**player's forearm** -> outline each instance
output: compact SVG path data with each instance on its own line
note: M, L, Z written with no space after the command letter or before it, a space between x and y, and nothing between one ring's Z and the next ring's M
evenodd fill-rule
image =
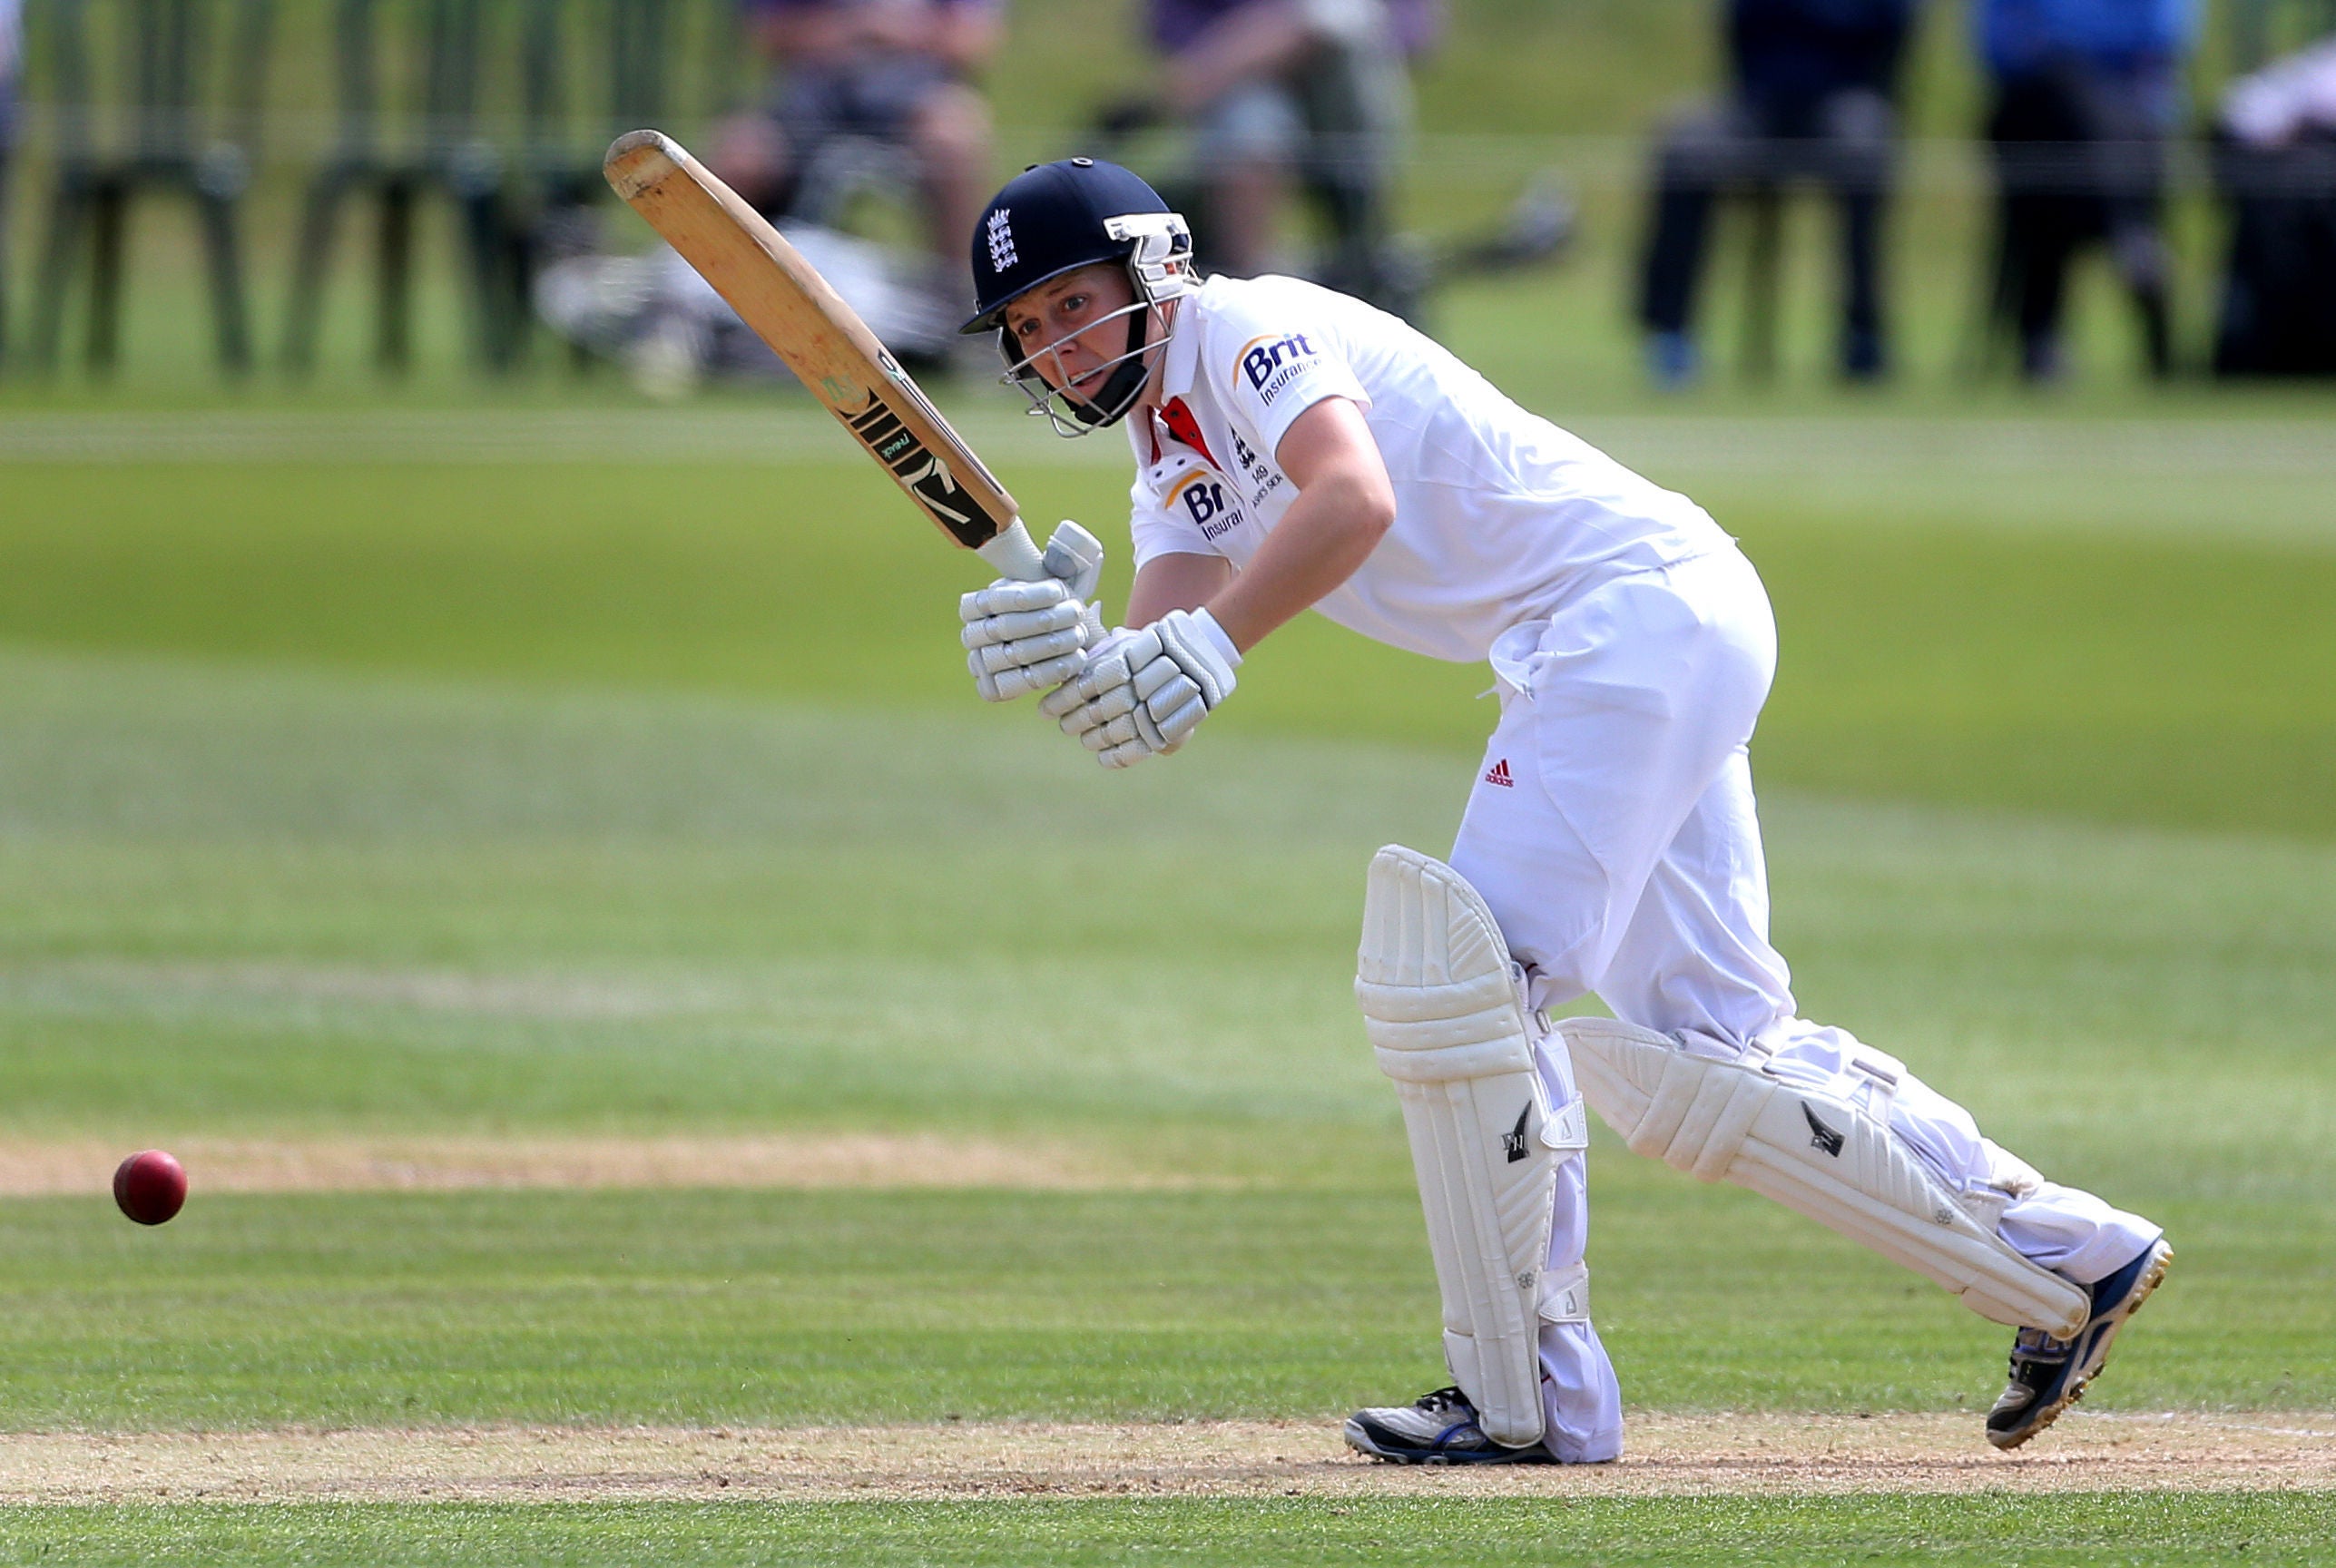
M1367 474L1339 474L1320 479L1301 493L1239 575L1208 601L1207 610L1243 653L1273 631L1342 585L1367 560L1394 521L1393 495Z
M832 12L765 11L755 19L751 34L758 52L767 60L780 64L806 64L829 59L844 53L852 41L845 17Z
M1130 590L1124 624L1134 627L1148 626L1173 611L1201 609L1234 577L1232 564L1222 556L1188 554L1171 554L1153 557L1138 569Z

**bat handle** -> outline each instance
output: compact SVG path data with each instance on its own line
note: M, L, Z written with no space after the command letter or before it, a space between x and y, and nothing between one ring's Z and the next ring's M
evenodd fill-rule
M1019 517L1004 531L976 550L1002 577L1034 582L1055 578L1075 586L1083 581L1090 582L1100 567L1102 547L1092 536L1073 524L1064 524L1044 554L1037 549ZM1096 603L1084 605L1081 621L1086 631L1086 646L1101 642L1106 632Z
M1018 517L1005 530L977 548L977 553L1004 577L1026 582L1043 581L1050 576L1040 551Z

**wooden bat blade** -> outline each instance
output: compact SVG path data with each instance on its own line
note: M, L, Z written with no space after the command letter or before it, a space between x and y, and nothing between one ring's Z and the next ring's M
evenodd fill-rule
M947 535L967 547L978 549L1010 534L1018 540L1018 505L952 428L848 303L764 219L676 143L659 132L643 129L619 137L606 155L604 171L612 187L712 286Z

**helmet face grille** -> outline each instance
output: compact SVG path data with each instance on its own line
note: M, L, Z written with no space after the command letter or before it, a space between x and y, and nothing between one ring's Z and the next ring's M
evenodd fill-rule
M1086 393L1072 391L1058 359L1054 363L1064 387L1051 385L1040 368L1070 338L1057 338L1026 356L1017 356L1012 338L1001 325L998 340L1008 367L1000 381L1020 391L1030 401L1029 415L1045 418L1058 435L1074 439L1116 423L1133 407L1148 376L1147 351L1153 345L1148 328L1156 313L1153 302L1141 299L1100 318L1075 336L1082 336L1123 318L1128 321L1127 347L1080 378L1089 383Z

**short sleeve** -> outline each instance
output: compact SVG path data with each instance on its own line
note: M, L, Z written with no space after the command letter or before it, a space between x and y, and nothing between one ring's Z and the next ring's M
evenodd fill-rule
M1131 539L1134 564L1138 569L1154 557L1169 554L1222 554L1182 503L1183 489L1189 485L1207 482L1208 473L1197 461L1181 457L1141 473L1131 490Z
M1308 408L1330 397L1347 397L1367 412L1372 402L1349 362L1338 334L1285 294L1247 298L1212 321L1204 372L1214 378L1232 418L1253 431L1263 452L1276 452L1290 426Z

